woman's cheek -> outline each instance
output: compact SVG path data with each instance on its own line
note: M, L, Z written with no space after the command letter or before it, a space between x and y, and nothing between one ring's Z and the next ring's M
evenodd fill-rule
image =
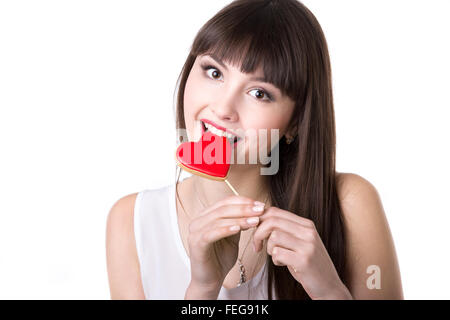
M204 92L201 87L199 83L193 77L192 79L188 78L188 80L186 84L183 103L184 103L184 113L186 124L187 134L190 141L198 141L201 136L201 129L199 120L198 115L201 111L203 107L209 105L205 99Z
M261 163L262 157L267 156L270 149L270 139L267 137L270 136L270 131L266 129L251 129L246 131L245 144L239 148L241 151L245 152L245 164L252 164Z

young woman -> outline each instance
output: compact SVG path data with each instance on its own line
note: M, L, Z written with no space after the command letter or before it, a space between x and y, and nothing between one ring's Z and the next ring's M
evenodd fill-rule
M115 299L403 299L400 274L393 241L378 193L371 183L357 174L335 172L335 130L330 61L326 41L319 23L308 9L297 0L240 0L230 3L203 26L195 38L179 78L176 112L176 129L185 129L190 141L197 141L205 129L221 135L224 130L235 134L239 129L268 130L279 129L279 139L275 150L280 163L275 173L262 175L263 163L232 163L228 179L241 196L235 196L224 182L211 180L195 175L162 188L126 195L113 205L107 221L107 260L111 297ZM247 160L252 148L264 148L272 142L270 136L260 139L243 134L238 142L239 150Z

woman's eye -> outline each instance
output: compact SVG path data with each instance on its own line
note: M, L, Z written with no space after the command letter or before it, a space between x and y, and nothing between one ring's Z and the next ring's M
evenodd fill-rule
M221 74L219 70L211 66L206 66L208 67L204 67L204 71L205 69L208 76L209 77L216 80L221 80Z
M259 100L266 101L271 101L272 99L272 97L266 92L260 89L255 89L250 91L251 92L256 92L254 96Z
M206 73L208 77L214 80L222 80L223 77L221 73L218 69L211 65L202 65L201 67ZM254 89L249 92L255 92L255 94L254 95L256 99L267 102L269 101L273 101L271 94L270 94L264 90L260 89Z

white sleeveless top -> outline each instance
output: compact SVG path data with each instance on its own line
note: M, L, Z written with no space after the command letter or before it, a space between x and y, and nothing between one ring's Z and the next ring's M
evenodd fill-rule
M176 209L175 183L158 189L146 189L138 193L134 209L134 230L141 273L141 278L146 299L152 299L183 300L191 278L190 265L190 260L183 245L178 226L178 221ZM228 289L222 286L217 300L267 300L267 261L257 275L240 286ZM276 297L274 289L272 297Z

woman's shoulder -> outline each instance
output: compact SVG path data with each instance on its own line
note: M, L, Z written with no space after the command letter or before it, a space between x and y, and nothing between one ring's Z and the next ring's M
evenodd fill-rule
M343 216L347 220L355 224L365 224L369 221L382 221L385 219L385 215L380 196L378 191L372 183L365 178L355 173L336 173L336 180L337 192L341 207Z
M139 272L140 268L135 243L133 219L135 203L138 193L132 193L118 199L113 205L108 214L106 232L106 246L108 275L112 299L143 299L144 295Z
M349 288L355 299L403 299L402 287L398 263L393 239L380 196L374 185L366 179L357 174L349 173L341 173L336 176L338 193L346 230L348 259L348 264L351 270L348 280ZM376 266L389 271L385 273L383 282L387 284L383 290L370 290L360 284L366 283L368 266Z
M169 184L159 187L151 188L147 188L140 191L128 194L118 199L112 206L109 213L108 219L123 225L124 222L131 223L133 219L134 212L143 200L147 200L153 203L156 203L158 199L162 199L166 197L170 194L171 188L173 188L173 185Z
M136 192L123 196L117 200L115 202L110 209L107 218L107 238L113 234L116 238L119 232L121 237L129 237L132 233L134 209L137 196L138 196L138 192Z
M128 194L119 198L119 199L115 201L110 210L110 215L114 216L114 217L118 216L122 218L126 215L133 211L134 205L139 192L135 192L135 193Z
M336 177L337 191L344 220L345 219L349 234L359 234L358 237L363 238L368 238L376 236L368 232L368 228L377 231L384 230L385 232L389 229L382 202L379 193L372 183L358 174L350 173L339 173Z
M126 239L130 240L133 235L133 221L135 205L136 199L138 195L138 191L121 197L114 203L109 211L107 219L107 242L112 243L117 239L123 240Z
M378 193L374 185L369 181L365 178L357 174L353 173L340 172L336 172L336 183L338 196L340 201L346 203L354 201L362 197L373 197Z

